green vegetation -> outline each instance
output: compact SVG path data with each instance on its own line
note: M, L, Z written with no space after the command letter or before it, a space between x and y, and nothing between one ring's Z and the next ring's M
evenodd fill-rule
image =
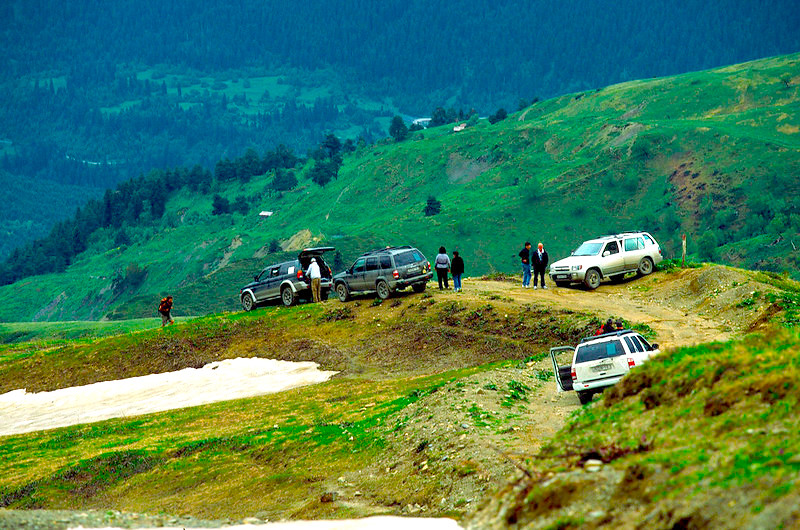
M612 86L602 90L541 101L491 126L485 119L456 134L447 126L424 130L424 137L333 152L327 138L304 165L292 170L298 186L285 192L273 189L275 172L247 172L247 179L228 179L228 172L216 170L207 194L183 187L168 196L162 217L97 229L86 240L86 250L74 257L63 274L29 277L0 289L1 320L142 317L152 315L154 301L168 291L176 296L176 314L200 314L237 307L237 289L266 263L287 255L269 254L275 239L287 250L318 243L336 246L346 264L365 249L391 244L414 244L431 258L440 244L461 251L468 275L516 272L518 246L533 235L546 243L552 260L564 256L584 238L635 227L651 230L670 258L680 251L680 233L687 233L693 260L712 250L720 261L763 270L799 271L792 243L800 213L798 182L794 175L800 151L798 91L787 90L780 76L797 74L800 62L796 54L708 71ZM115 293L114 281L132 262L148 272L139 286ZM248 206L231 214L212 215L213 195ZM717 247L703 247L700 235L717 232ZM431 197L441 205L437 215L423 215ZM736 217L711 215L730 208L741 213ZM257 217L262 208L275 212L268 220ZM250 154L232 163L247 166ZM26 262L38 264L41 259L32 255ZM339 161L338 172L326 173Z

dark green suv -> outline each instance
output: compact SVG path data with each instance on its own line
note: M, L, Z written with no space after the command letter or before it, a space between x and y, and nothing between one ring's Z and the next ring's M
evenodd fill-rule
M411 286L415 292L423 292L432 275L430 264L422 253L416 248L407 245L399 247L390 247L365 253L356 259L353 265L345 271L334 276L333 280L334 288L340 301L344 302L348 300L352 293L366 293L375 292L380 299L388 299L393 292Z

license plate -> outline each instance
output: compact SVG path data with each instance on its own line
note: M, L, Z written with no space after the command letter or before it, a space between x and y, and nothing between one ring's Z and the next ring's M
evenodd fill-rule
M412 268L408 268L407 271L409 273L415 273L419 272L420 269L417 267L410 267Z
M603 372L608 370L612 368L614 366L611 364L603 364L592 367L593 372Z
M556 279L562 280L563 279L569 279L569 276L565 274L558 274L560 275L556 275Z

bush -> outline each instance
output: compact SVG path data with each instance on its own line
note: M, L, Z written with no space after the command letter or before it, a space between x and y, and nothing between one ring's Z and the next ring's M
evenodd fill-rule
M440 213L441 209L441 202L437 200L434 196L429 196L427 200L426 205L424 211L425 216L432 216Z

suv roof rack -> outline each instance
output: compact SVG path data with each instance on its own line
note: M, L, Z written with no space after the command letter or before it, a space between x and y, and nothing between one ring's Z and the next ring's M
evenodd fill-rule
M382 248L365 252L360 256L365 256L395 250L401 250L410 249L415 248L409 245L403 245L401 246L389 246Z
M634 332L634 330L630 329L624 329L622 330L615 330L611 332L605 333L598 335L583 338L580 343L584 343L593 340L607 337L620 336L627 333Z

